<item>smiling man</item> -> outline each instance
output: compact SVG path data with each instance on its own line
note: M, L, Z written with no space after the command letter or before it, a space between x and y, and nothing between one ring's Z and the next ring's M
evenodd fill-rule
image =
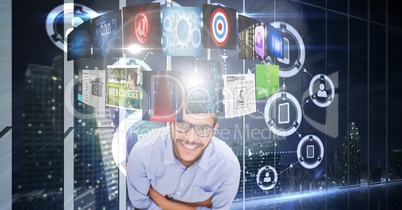
M230 209L234 198L237 193L240 177L240 165L238 159L227 144L214 136L219 125L215 114L188 114L184 113L182 122L171 123L166 127L150 131L146 137L139 140L130 153L127 165L127 184L129 197L135 209L172 209L176 210L185 209Z

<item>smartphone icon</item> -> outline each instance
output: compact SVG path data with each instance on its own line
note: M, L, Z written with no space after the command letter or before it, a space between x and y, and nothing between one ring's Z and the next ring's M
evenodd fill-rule
M307 154L306 155L308 159L314 158L314 145L307 145Z
M278 107L278 123L281 124L285 124L290 122L289 104L288 102L287 102L285 103L279 104Z
M283 63L285 64L289 64L290 60L289 57L290 59L290 54L289 50L290 52L289 40L285 37L283 37L283 59L281 58L277 58L278 61Z

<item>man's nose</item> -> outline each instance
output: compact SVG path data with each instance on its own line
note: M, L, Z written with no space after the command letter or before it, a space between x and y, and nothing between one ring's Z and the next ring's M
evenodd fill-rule
M190 128L189 131L185 133L186 140L187 140L191 142L196 140L197 134L195 132L195 128L194 126Z

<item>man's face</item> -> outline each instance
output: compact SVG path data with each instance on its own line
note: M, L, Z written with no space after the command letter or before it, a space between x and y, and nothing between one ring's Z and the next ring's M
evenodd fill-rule
M187 167L191 166L194 163L201 157L205 149L208 145L216 131L219 125L217 124L214 126L213 114L183 114L183 121L195 125L205 125L213 128L213 130L209 136L205 137L201 137L196 134L194 126L187 131L189 132L183 133L176 131L174 123L172 123L170 128L171 130L173 145L173 149L175 156L181 163Z

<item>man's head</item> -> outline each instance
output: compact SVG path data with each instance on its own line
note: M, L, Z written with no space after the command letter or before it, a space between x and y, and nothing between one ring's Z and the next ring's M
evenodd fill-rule
M219 125L216 123L217 119L216 115L211 113L203 114L189 114L183 113L183 122L171 123L170 127L173 144L173 149L175 156L181 163L187 167L191 166L195 162L200 159L204 151L209 144L217 129Z

